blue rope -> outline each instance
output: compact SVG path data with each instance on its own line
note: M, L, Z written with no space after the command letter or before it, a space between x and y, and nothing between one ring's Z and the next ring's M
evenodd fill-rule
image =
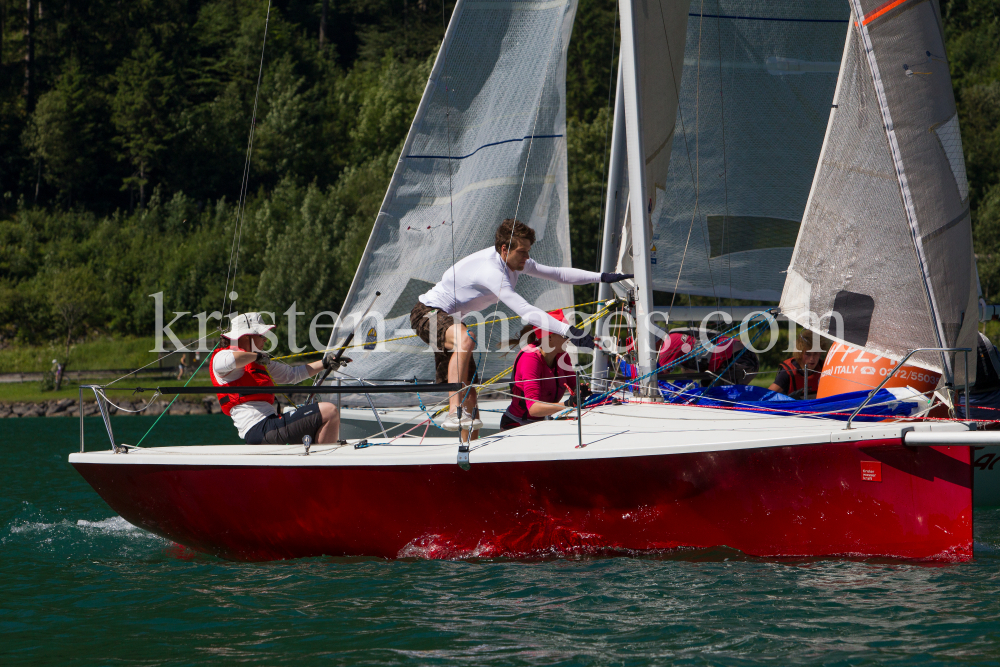
M419 393L417 393L418 402L421 409L428 417L429 421L436 427L438 427L437 423L434 420L433 416L429 412L425 406Z
M715 377L706 389L706 390L711 388L719 381L749 348L744 347L730 362L724 370ZM755 335L750 343L750 347L754 345L758 339L763 333L764 329L762 327ZM764 324L766 320L754 325Z
M678 366L684 362L698 355L701 350L705 349L706 343L700 342L691 352L642 376L637 377L626 385L600 394L593 395L584 402L583 407L588 407L598 403L613 395L619 391L623 391L628 385L637 383L649 377L654 376L663 371L670 370ZM743 324L739 324L726 331L721 333L714 339L708 342L713 344L730 333L740 328ZM753 328L758 327L767 322L766 318L747 327L748 332ZM769 316L771 313L763 313L756 315L753 319L763 316Z

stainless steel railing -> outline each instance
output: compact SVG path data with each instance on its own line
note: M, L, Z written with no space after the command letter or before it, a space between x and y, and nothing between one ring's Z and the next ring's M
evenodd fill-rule
M963 390L965 403L965 410L966 418L969 418L969 392L968 369L968 356L972 348L942 348L930 347L928 348L917 348L909 351L902 359L869 394L864 401L851 415L847 421L846 431L852 429L852 421L873 398L875 395L904 364L911 357L917 352L928 351L955 352L964 352L965 366L965 382Z

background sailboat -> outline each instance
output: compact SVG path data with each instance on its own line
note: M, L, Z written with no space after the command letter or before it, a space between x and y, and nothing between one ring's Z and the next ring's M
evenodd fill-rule
M848 9L842 0L795 2L711 0L689 4L683 75L668 167L654 179L652 225L656 261L651 266L654 290L711 297L778 301L822 143L844 40Z

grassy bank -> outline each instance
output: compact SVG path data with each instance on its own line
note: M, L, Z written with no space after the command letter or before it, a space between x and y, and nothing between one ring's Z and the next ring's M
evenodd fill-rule
M70 346L68 370L84 370L135 369L157 360L158 356L155 352L150 352L154 347L154 337L113 337L108 336L77 343ZM30 373L45 372L51 369L53 359L63 359L65 352L65 344L53 342L47 345L30 346L26 345L12 345L0 350L0 373ZM175 363L172 358L167 363Z
M45 402L67 398L78 399L80 385L104 383L109 381L105 378L98 380L65 381L59 391L42 391L38 382L8 383L0 383L0 403L28 402ZM138 387L151 388L183 385L185 381L143 378L139 379L127 378L113 386L131 389ZM149 399L151 392L144 392L133 397L131 391L114 391L108 390L107 394L110 400L115 401L117 397ZM204 370L188 386L206 386L211 384ZM184 395L177 400L200 401L204 395ZM94 401L94 395L91 390L84 390L84 401Z

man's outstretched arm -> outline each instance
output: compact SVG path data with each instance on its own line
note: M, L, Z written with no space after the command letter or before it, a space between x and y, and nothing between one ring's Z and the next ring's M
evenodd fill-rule
M553 267L540 264L529 258L522 273L536 277L542 278L565 284L579 285L600 282L611 283L634 277L634 274L609 273L601 273L566 267Z
M511 289L505 281L498 298L531 325L565 336L578 347L589 348L594 348L594 341L593 337L576 328L557 320L546 312L531 304Z
M568 267L554 267L540 264L531 259L527 259L522 273L564 284L579 285L595 283L601 280L601 273Z

